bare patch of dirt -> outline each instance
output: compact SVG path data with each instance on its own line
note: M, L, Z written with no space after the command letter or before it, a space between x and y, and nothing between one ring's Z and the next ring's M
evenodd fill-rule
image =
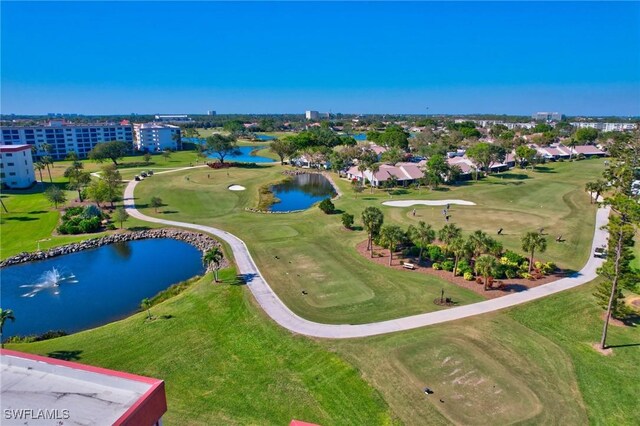
M609 322L609 326L610 325L618 327L626 327L626 324L621 320L611 317ZM604 311L600 316L603 321L605 320L606 315L606 311Z
M374 256L372 259L369 251L367 251L367 239L356 245L356 250L364 257L374 262L394 269L406 271L410 273L421 273L435 276L441 279L473 291L489 299L493 299L510 294L523 291L561 279L564 275L561 273L552 274L536 280L520 279L505 279L501 280L504 284L504 289L491 288L485 291L484 286L473 281L468 281L459 275L454 277L452 272L441 270L434 270L431 266L431 261L426 261L418 262L416 258L403 257L400 252L394 253L392 265L389 267L389 250L374 245ZM414 270L410 270L403 267L404 262L411 263L416 266Z
M603 349L600 347L600 343L592 343L591 345L594 350L605 356L609 356L613 354L613 350L610 348Z

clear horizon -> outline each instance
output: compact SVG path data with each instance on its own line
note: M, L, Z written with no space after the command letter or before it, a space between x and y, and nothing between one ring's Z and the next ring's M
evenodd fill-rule
M538 111L556 111L571 116L640 116L640 4L634 3L290 3L117 3L30 3L2 2L1 24L2 91L0 101L2 114L75 113L85 115L180 113L203 114L212 109L221 114L300 114L307 110L353 114L486 114L529 115Z

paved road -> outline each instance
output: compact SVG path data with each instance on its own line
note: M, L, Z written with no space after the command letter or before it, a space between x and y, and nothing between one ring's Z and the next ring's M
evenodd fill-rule
M125 207L131 216L145 221L195 230L211 234L227 242L231 247L239 273L243 275L248 287L264 311L276 322L283 327L293 332L313 337L342 339L371 336L413 329L487 313L518 305L584 284L596 278L596 270L604 260L595 258L591 255L588 262L580 271L569 277L525 291L494 299L444 310L373 323L353 325L346 324L340 325L325 324L308 321L292 312L278 297L261 274L250 254L246 244L240 239L225 231L208 226L160 219L144 215L135 208L134 199L134 190L139 181L130 181L125 190ZM606 245L607 233L601 227L606 224L609 213L609 208L598 208L591 254L597 246Z

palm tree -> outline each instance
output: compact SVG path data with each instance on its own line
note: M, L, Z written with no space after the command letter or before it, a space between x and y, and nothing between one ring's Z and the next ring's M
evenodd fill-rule
M525 252L530 253L529 270L530 274L532 269L534 258L534 254L537 249L540 253L546 251L547 245L546 238L537 232L527 232L522 238L522 248Z
M362 179L361 184L364 188L365 182L365 180L364 173L367 169L366 163L362 162L358 165L358 171L362 172L361 173L361 177Z
M40 177L40 181L42 184L43 180L42 172L45 167L45 165L40 161L39 161L34 164L34 168L39 171Z
M420 220L417 227L412 226L414 225L409 226L407 233L411 241L420 249L419 254L419 261L423 260L422 259L423 251L426 245L431 244L435 239L435 232L431 226Z
M370 166L370 170L372 174L372 179L370 189L371 194L373 194L374 187L373 184L373 179L375 176L375 174L379 172L380 168L380 167L379 163L374 163Z
M485 232L478 230L471 234L468 239L468 242L471 248L474 258L478 258L479 255L489 250L491 240Z
M48 156L43 156L45 157L42 157L41 161L46 167L49 175L50 181L50 183L52 183L52 179L50 169L50 165L54 164L53 163L53 161L52 157Z
M389 262L389 266L392 266L393 253L396 249L398 244L405 238L405 234L399 226L395 225L386 225L381 230L381 238L383 247L388 248L390 253Z
M475 270L476 274L484 276L484 288L485 292L488 288L489 277L493 276L497 273L497 269L499 265L498 260L494 256L490 255L483 255L476 259L475 266Z
M147 310L148 314L148 319L151 320L152 318L150 310L151 304L151 303L150 299L146 298L142 300L141 305L142 308Z
M371 250L371 257L373 257L373 249L372 242L373 236L378 234L381 228L384 221L384 216L381 210L375 207L369 206L363 211L362 215L362 219L363 225L366 230L368 234L368 239L367 250Z
M3 342L2 338L3 328L6 320L10 320L13 322L15 321L15 317L13 311L10 309L3 310L5 309L0 308L0 348L3 348Z
M601 194L606 190L607 186L606 182L602 180L598 179L597 181L593 182L588 182L585 186L585 190L590 193L590 204L596 202ZM595 192L595 197L594 195Z
M204 265L208 268L213 264L214 276L214 282L218 282L218 271L220 267L222 261L224 257L223 252L218 247L214 247L206 252L203 257L203 261Z
M448 244L448 249L453 253L455 258L454 263L454 267L453 272L454 276L456 275L460 258L468 255L471 253L471 249L467 241L465 241L460 235L454 239Z
M438 239L444 243L448 246L454 239L461 237L462 233L461 232L461 228L457 227L454 223L447 223L438 233Z

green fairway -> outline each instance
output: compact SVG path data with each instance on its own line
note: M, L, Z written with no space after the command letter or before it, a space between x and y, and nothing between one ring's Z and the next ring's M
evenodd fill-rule
M639 392L640 336L636 327L610 327L610 344L619 346L610 357L603 357L590 346L599 339L602 323L600 316L601 311L594 303L591 294L596 284L589 284L578 289L562 293L512 309L507 313L496 313L412 331L358 340L326 342L327 347L336 350L362 370L365 378L375 384L393 410L405 424L506 424L510 423L582 425L588 423L626 425L638 424L637 396ZM430 387L435 393L427 397L422 392L423 387Z
M200 223L219 227L235 234L245 240L268 282L291 309L308 319L330 323L359 323L392 318L439 309L432 302L442 288L460 304L480 300L480 296L431 276L389 269L371 262L356 252L355 245L367 238L364 231L348 231L343 228L338 215L325 215L316 208L290 215L264 215L245 212L244 208L257 206L257 188L280 179L283 166L272 165L253 169L232 169L228 171L202 169L155 176L137 186L136 196L143 212L153 216L155 210L144 207L152 196L160 196L167 205L157 216L181 221ZM520 252L520 237L525 231L544 228L549 239L548 250L540 258L557 262L563 268L580 269L588 257L594 228L595 210L583 188L585 182L597 176L602 171L602 160L550 164L541 172L515 171L439 191L419 190L400 190L401 195L393 195L393 199L463 199L476 202L478 206L453 206L450 212L454 221L466 231L481 229L493 235L499 227L505 228L505 235L498 238L506 247ZM399 223L405 226L423 219L438 229L445 224L439 207L418 206L416 218L411 215L411 209L381 206L390 195L378 189L373 195L367 191L355 198L347 181L333 176L345 195L335 201L336 208L355 214L358 226L362 210L369 205L380 206L386 215L385 223ZM247 191L233 192L226 189L231 184L244 185ZM555 243L555 235L563 234L564 243Z
M383 266L374 264L355 251L355 244L366 237L364 232L344 230L337 215L324 215L317 207L302 213L290 215L274 215L245 212L243 208L257 205L258 188L263 184L282 178L280 166L264 166L258 169L229 169L229 177L226 170L195 170L155 176L136 187L137 202L144 213L174 220L206 224L220 227L245 239L263 274L289 307L302 316L315 321L336 323L351 322L367 322L440 309L432 303L443 287L449 296L462 303L482 300L478 295L432 277L405 271L391 270ZM152 208L144 207L153 196L160 196L167 205L157 215ZM246 191L230 191L226 188L233 182L247 187ZM303 297L303 288L308 294Z
M146 312L106 326L57 339L30 344L7 345L8 348L46 355L56 355L71 360L158 378L165 380L168 403L168 411L163 420L168 424L208 425L287 424L294 418L325 425L386 425L394 423L390 411L378 393L362 379L355 369L311 340L294 336L265 319L259 308L254 307L249 295L240 285L233 285L235 274L232 269L220 272L225 284L212 285L210 274L181 294L150 309L156 320L146 321Z

